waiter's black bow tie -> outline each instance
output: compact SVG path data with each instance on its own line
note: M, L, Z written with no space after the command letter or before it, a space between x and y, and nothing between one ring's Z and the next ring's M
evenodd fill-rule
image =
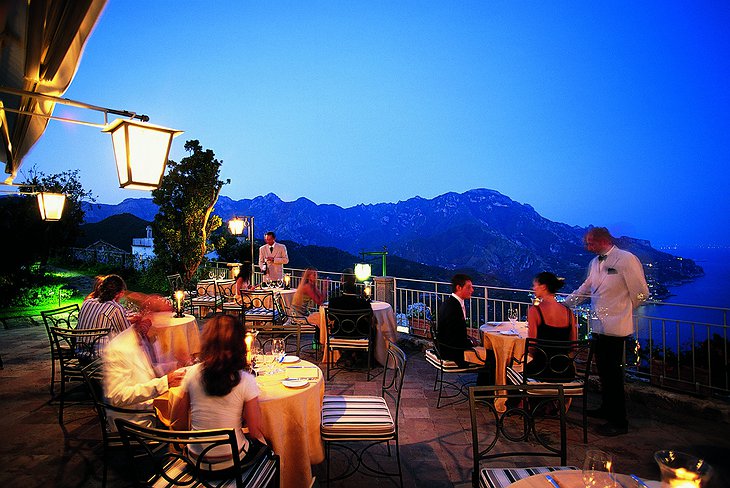
M599 255L598 258L599 262L601 262L607 259L607 255Z
M270 246L270 252L273 253L274 249L274 247L272 246Z

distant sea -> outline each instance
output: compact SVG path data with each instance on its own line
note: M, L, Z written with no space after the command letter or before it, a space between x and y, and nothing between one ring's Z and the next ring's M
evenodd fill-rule
M692 343L697 344L714 335L725 336L724 323L730 324L730 316L718 310L704 307L715 307L730 308L730 248L683 248L662 249L676 256L692 259L703 268L705 275L693 281L668 288L672 295L659 305L647 305L640 308L640 315L652 318L640 320L638 334L644 348L647 344L649 323L651 323L652 335L656 345L662 344L662 337L666 338L666 347L673 351L677 351L677 343L683 350ZM692 328L689 323L697 324ZM689 307L671 304L689 305Z

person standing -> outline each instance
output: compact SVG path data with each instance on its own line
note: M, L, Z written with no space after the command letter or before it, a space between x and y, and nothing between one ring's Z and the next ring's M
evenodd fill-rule
M586 233L584 239L586 249L596 255L589 264L588 276L584 283L566 299L566 305L573 307L590 298L593 314L596 319L592 323L592 330L594 338L594 353L602 391L602 402L600 408L588 411L590 416L604 419L608 422L598 427L597 432L604 436L614 436L628 433L628 422L625 402L623 360L626 338L634 333L633 311L648 298L649 292L642 265L636 256L615 246L610 232L604 227L594 227Z
M264 276L264 281L283 280L283 266L289 262L286 247L282 244L275 242L276 236L274 232L268 231L264 237L266 244L259 249L259 266Z

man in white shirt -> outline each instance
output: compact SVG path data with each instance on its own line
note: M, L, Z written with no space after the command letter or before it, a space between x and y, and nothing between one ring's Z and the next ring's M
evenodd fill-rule
M588 411L591 417L605 418L608 422L597 429L598 433L605 436L613 436L628 433L628 423L625 404L624 375L622 362L626 338L634 333L633 311L648 298L649 292L642 265L636 256L615 246L610 232L604 226L589 229L584 238L586 249L598 255L589 264L588 279L566 299L566 304L572 307L590 298L593 312L596 319L592 321L592 330L594 338L594 352L598 371L602 387L602 403L600 409Z
M259 266L264 276L265 281L283 280L283 266L289 262L286 247L282 244L275 242L276 237L274 232L268 231L264 237L266 244L260 247L259 254Z

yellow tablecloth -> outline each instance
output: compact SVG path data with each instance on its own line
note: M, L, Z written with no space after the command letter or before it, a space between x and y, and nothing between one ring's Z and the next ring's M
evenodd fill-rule
M285 372L257 377L257 383L262 391L259 397L262 414L262 429L268 444L281 458L281 487L309 487L312 482L311 465L321 463L324 459L324 450L320 432L322 400L324 393L324 381L322 373L316 365L303 360L290 365L291 369L287 370L287 365L281 365ZM180 394L180 388L171 388L167 394L157 398L153 402L161 421L172 428L187 429L188 419L170 419L170 413ZM286 377L301 377L300 367L312 368L305 371L316 371L318 378L302 388L287 388L281 382Z
M504 335L512 330L512 324L509 322L503 322L496 325L486 324L479 327L482 334L482 343L486 349L491 349L494 351L496 364L495 373L495 384L500 385L506 385L506 368L512 357L521 359L524 353L525 344L528 333L527 322L517 322L515 328L520 335ZM498 410L504 410L504 400L502 399L497 402Z
M391 305L386 302L378 301L374 301L370 303L373 310L376 326L376 334L374 348L374 357L379 364L384 365L387 359L387 341L396 342L397 338L396 319ZM326 352L327 340L327 324L326 319L325 308L323 305L320 309L320 343L324 345L324 349ZM336 361L339 357L339 353L335 350L332 358ZM327 358L327 354L325 353L321 362L326 363Z
M173 312L157 312L150 315L157 343L158 361L163 363L176 361L180 364L189 364L191 356L200 352L200 333L194 316L186 315L181 318L175 318Z

